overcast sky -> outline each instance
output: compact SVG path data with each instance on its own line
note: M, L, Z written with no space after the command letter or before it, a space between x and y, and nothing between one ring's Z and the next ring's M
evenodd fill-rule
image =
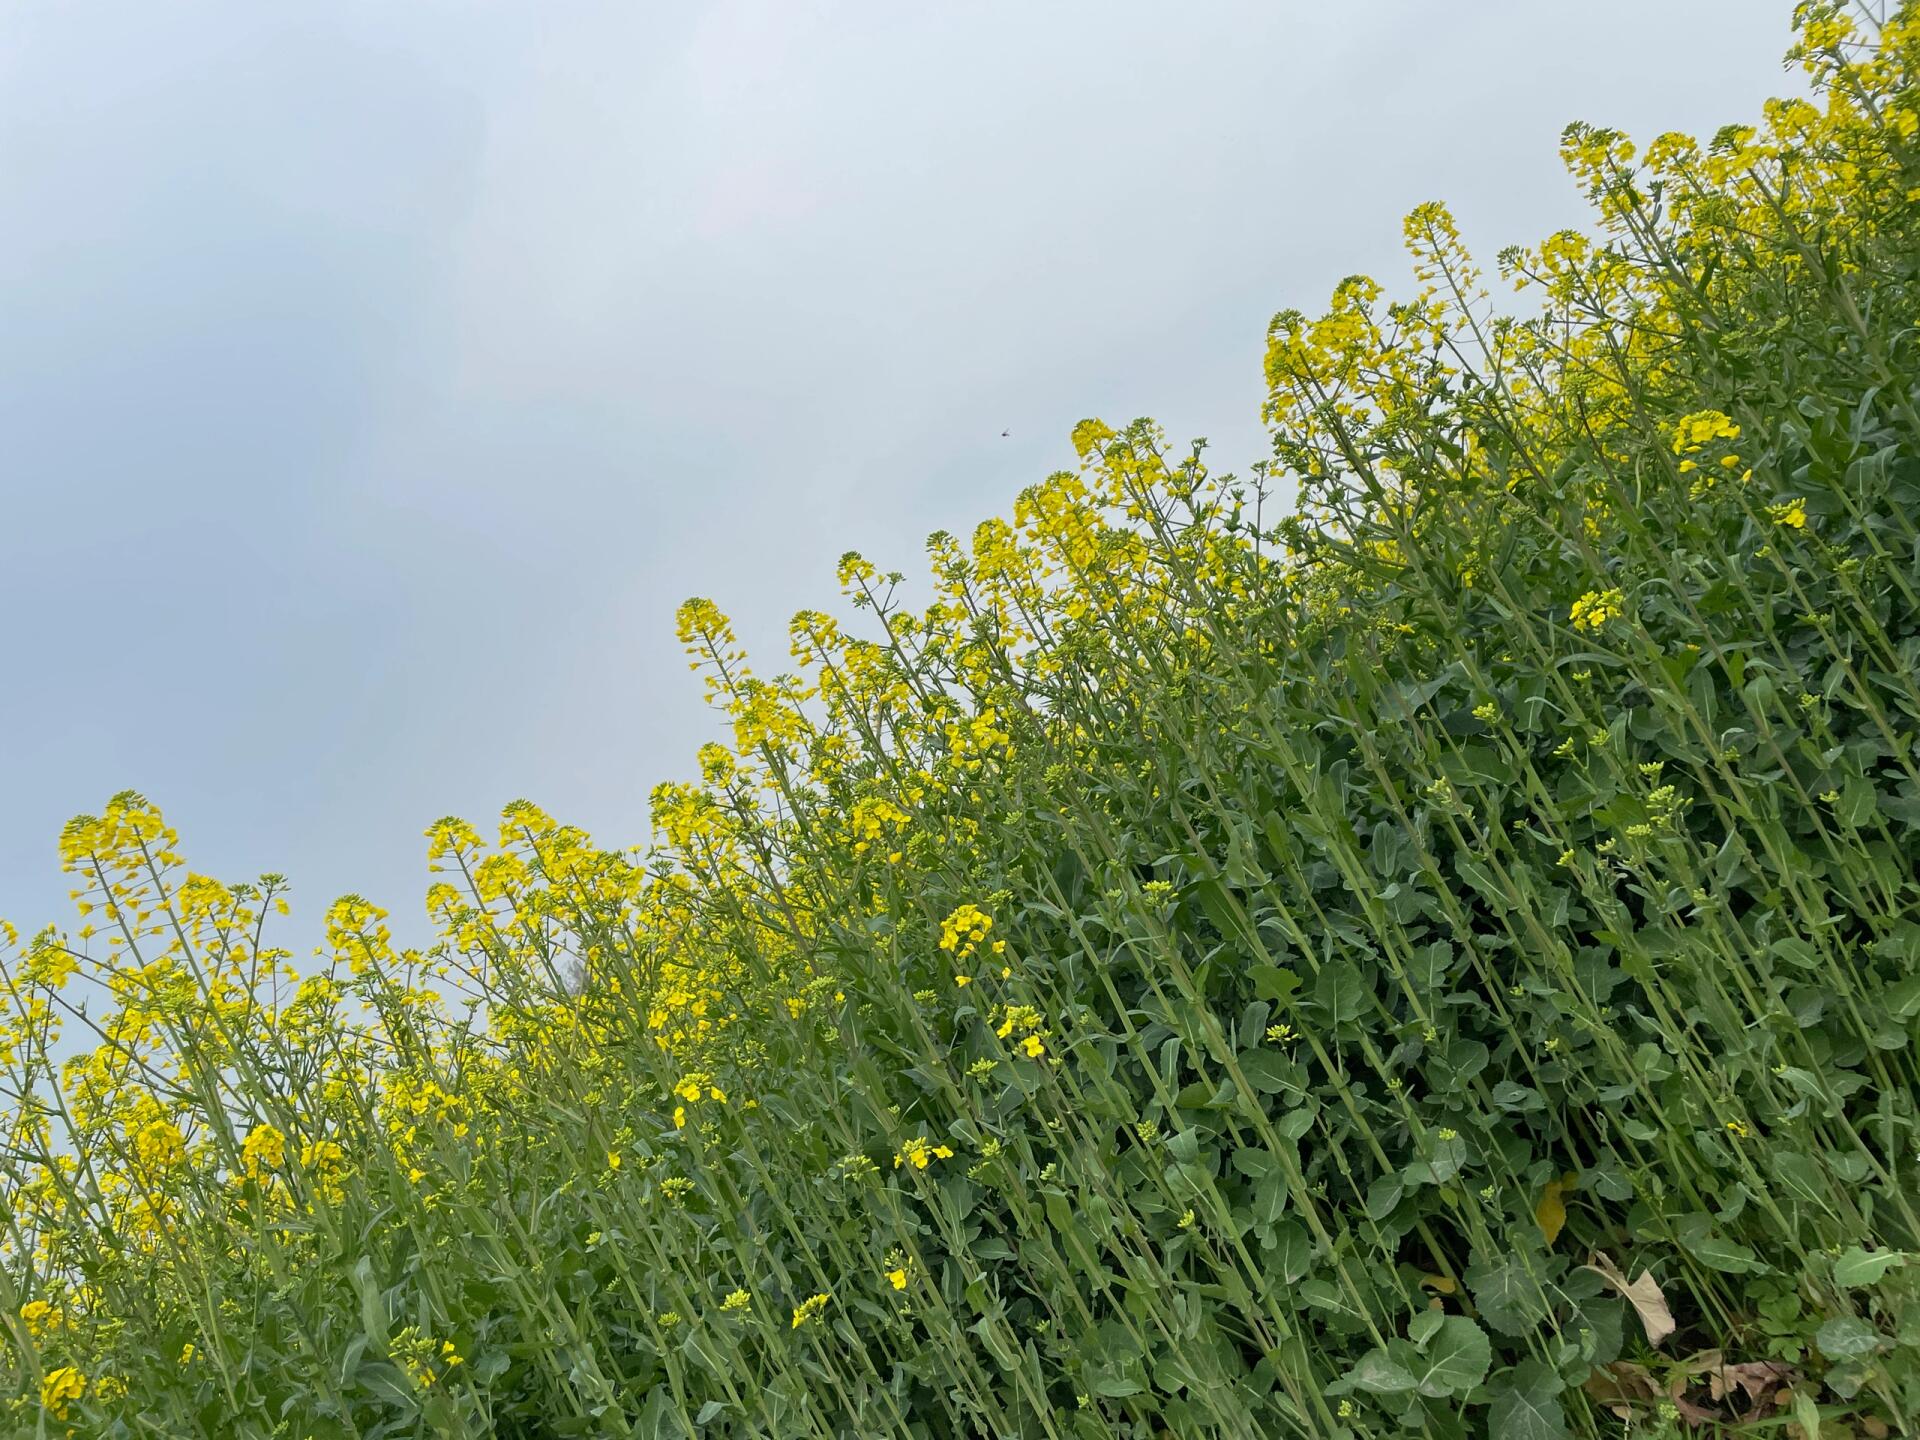
M1482 256L1583 220L1555 147L1568 120L1707 134L1783 90L1788 0L1241 0L958 0L228 4L15 2L0 13L0 912L26 928L71 917L54 845L64 819L131 785L164 805L197 869L238 880L271 868L293 876L302 949L327 898L358 889L421 935L425 825L448 811L486 822L522 794L618 845L643 840L649 787L684 774L713 725L671 636L678 601L712 595L772 672L793 610L829 606L843 550L913 572L930 530L966 532L1071 457L1074 421L1157 416L1177 440L1208 435L1218 469L1260 460L1261 341L1274 310L1319 307L1338 278L1362 270L1403 287L1399 218L1421 200L1445 199Z

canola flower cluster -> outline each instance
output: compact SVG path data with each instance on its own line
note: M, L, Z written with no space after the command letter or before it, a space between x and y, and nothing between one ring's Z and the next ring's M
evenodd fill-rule
M416 1435L1204 1437L1601 1436L1669 1424L1910 1434L1920 1400L1920 775L1909 736L1920 711L1920 419L1909 317L1920 302L1920 9L1801 5L1794 50L1812 90L1706 142L1570 127L1562 148L1597 223L1500 256L1527 318L1500 315L1444 207L1407 218L1417 295L1347 280L1323 317L1276 316L1265 361L1273 460L1236 479L1142 423L1077 427L1077 458L965 541L934 535L930 604L857 554L838 565L850 617L795 616L788 674L761 676L713 602L684 605L678 633L730 737L653 795L650 843L614 851L522 801L489 834L451 817L428 828L425 932L357 895L326 908L321 953L297 958L276 942L289 882L195 874L158 807L127 791L62 834L78 924L0 936L0 1083L6 1090L0 1435Z

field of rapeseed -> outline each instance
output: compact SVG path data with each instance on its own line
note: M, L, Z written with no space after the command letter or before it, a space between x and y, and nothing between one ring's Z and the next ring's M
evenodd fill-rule
M432 947L403 949L373 902L338 900L318 963L275 947L286 882L198 876L155 806L125 793L62 837L79 911L68 927L3 937L4 1433L25 1436L1105 1437L1914 1435L1920 1422L1920 261L1920 5L1886 14L1803 6L1794 55L1813 88L1703 142L1571 127L1563 146L1596 224L1498 257L1521 297L1503 314L1437 205L1407 220L1419 292L1394 303L1364 278L1343 283L1324 317L1274 320L1265 377L1275 460L1234 480L1140 424L1075 430L1081 464L1020 495L1012 519L930 542L935 598L922 610L858 555L840 562L851 612L796 616L788 672L761 675L711 603L687 604L680 633L732 733L699 755L699 780L658 790L652 844L616 852L522 802L488 836L454 818L430 828Z

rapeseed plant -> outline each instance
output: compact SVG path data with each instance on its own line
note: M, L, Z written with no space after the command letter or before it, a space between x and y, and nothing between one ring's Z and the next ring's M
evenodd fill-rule
M795 617L791 674L760 677L717 605L689 601L678 634L731 736L654 794L651 843L617 851L519 801L491 835L451 817L429 827L426 947L363 896L327 908L323 953L302 963L272 942L288 882L223 883L191 872L158 807L127 791L62 834L79 925L0 935L0 1079L11 1107L1 1159L7 1434L1201 1437L1598 1436L1679 1424L1911 1435L1920 1401L1920 767L1911 738L1920 716L1920 374L1909 320L1920 297L1920 9L1800 5L1795 51L1815 90L1701 143L1571 126L1562 149L1598 223L1499 258L1526 317L1501 317L1444 207L1408 217L1418 293L1397 303L1364 277L1341 284L1325 317L1276 316L1265 364L1274 461L1237 480L1143 423L1076 427L1077 468L1045 478L966 541L935 535L928 606L857 554L838 566L852 618Z

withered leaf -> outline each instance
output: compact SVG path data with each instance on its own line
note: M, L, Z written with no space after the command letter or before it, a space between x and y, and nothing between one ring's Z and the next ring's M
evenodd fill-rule
M1676 1325L1663 1293L1649 1271L1643 1271L1637 1279L1630 1281L1604 1252L1595 1251L1587 1268L1597 1274L1632 1305L1640 1318L1649 1344L1657 1347L1675 1331Z

